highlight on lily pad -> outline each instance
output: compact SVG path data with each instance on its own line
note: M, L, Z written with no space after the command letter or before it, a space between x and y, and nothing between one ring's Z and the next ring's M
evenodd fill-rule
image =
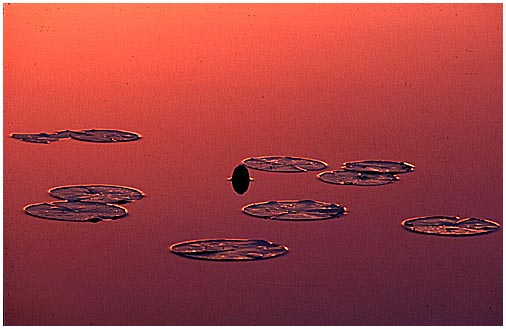
M289 156L263 156L261 157L252 157L242 160L242 161L248 168L258 170L273 172L297 172L316 171L321 170L327 167L326 163L322 161L313 159Z
M203 260L222 261L242 261L261 260L281 256L288 252L288 247L265 240L239 239L204 239L202 240L196 240L186 241L174 244L168 248L171 252L181 256Z
M73 201L109 203L118 204L122 204L138 200L144 197L143 191L130 187L110 185L70 185L68 186L64 186L53 188L49 190L50 195L56 198Z
M361 161L357 161L347 162L342 165L342 169L353 171L361 172L382 173L398 174L402 173L406 173L414 170L415 166L406 162L395 161L377 160L365 160Z
M71 138L77 140L86 142L109 143L134 141L140 139L140 135L136 133L119 130L95 129L87 129L85 130L68 130L58 131L54 133L32 133L26 134L14 133L10 135L11 137L25 142L49 144L50 143L55 142L61 139L67 139Z
M427 216L423 217L410 218L401 222L401 225L407 230L418 233L448 236L470 236L489 233L499 230L500 224L497 223L490 220L472 217L442 216Z
M97 222L117 219L127 215L127 210L120 206L96 202L63 201L54 201L52 202L32 204L25 207L24 211L30 215L41 218L53 220L77 222Z
M281 201L270 201L251 204L244 207L242 209L245 213L252 216L264 218L272 220L300 221L324 220L338 217L346 213L346 208L337 204L311 200L285 200Z
M335 170L323 172L317 175L318 178L324 182L332 184L346 185L367 186L376 186L389 184L394 182L398 180L398 177L396 175L388 173L380 173L360 172L344 170Z

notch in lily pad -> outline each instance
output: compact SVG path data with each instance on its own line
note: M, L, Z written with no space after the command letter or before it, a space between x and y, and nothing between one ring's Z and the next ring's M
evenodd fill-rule
M261 260L281 256L288 252L288 247L265 240L239 239L204 239L202 240L196 240L186 241L174 244L169 247L170 251L180 256L203 260L222 261L244 261Z
M111 203L116 204L122 204L138 200L144 197L144 193L137 189L130 187L110 185L70 185L68 186L64 186L53 188L49 190L50 195L56 198L72 201L89 202Z
M242 160L243 164L247 166L248 168L257 170L273 172L283 172L288 173L297 172L316 171L321 170L327 167L327 164L323 161L307 158L288 156L264 156L260 157L253 157Z
M269 201L256 203L248 205L242 208L245 213L252 216L264 218L272 220L299 221L308 221L329 219L338 217L346 213L346 208L337 204L311 200L283 200L281 201Z
M398 174L410 172L414 170L415 166L409 163L400 161L374 160L364 160L360 161L355 161L347 162L342 165L342 169L347 170L359 172L365 172L387 174Z
M471 217L466 217L462 218L457 216L441 216L430 216L410 218L401 222L401 225L408 231L419 233L446 236L453 236L457 237L479 235L493 232L499 229L500 224L490 220Z
M398 180L398 177L396 175L388 173L382 173L360 172L345 170L335 170L323 172L317 175L318 178L324 182L332 184L345 185L368 186L376 186L389 184L394 182Z
M127 209L120 206L96 202L63 201L55 201L52 202L32 204L25 207L24 211L30 215L41 218L53 220L76 222L97 222L117 219L127 215Z

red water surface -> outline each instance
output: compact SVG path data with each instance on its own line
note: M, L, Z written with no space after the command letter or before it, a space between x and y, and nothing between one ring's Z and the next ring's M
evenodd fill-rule
M403 229L399 222L408 217L435 215L475 216L502 222L502 4L361 4L205 5L101 4L4 4L4 323L10 325L502 325L502 231L477 237L454 238L414 234ZM394 184L369 188L329 185L318 180L315 173L284 174L250 171L254 179L247 193L239 197L226 179L242 158L266 155L293 155L324 160L334 170L346 161L369 159L408 161L417 167ZM147 197L127 206L130 215L120 220L95 224L51 221L28 216L21 209L28 204L53 200L46 191L52 187L76 184L113 184L140 188ZM166 247L179 241L210 238L249 238L270 240L290 247L288 255L264 261L225 263L186 259L170 253ZM241 214L240 207L255 202L301 198L337 203L348 207L348 214L336 220L296 223L264 220ZM144 138L132 143L98 144L64 140L42 146L9 138L9 133L31 133L90 128L116 129L139 132Z

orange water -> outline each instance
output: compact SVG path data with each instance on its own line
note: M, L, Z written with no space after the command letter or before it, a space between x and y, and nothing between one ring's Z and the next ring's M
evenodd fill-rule
M4 9L4 320L10 325L502 325L502 231L477 237L452 238L412 234L399 225L404 218L439 214L482 217L502 223L502 4L430 5L302 5L155 5L5 4ZM393 184L369 188L330 185L319 181L314 173L284 174L250 171L253 180L247 193L239 197L226 179L242 158L265 155L294 155L324 160L335 170L344 161L368 159L400 160L416 164L416 169ZM54 186L92 183L123 185L143 189L147 197L127 206L130 215L115 222L93 224L50 221L28 216L21 210L27 204L53 200L46 191ZM289 246L286 256L258 262L220 263L186 259L169 253L167 247L175 242L209 238L260 238ZM241 206L255 202L301 198L337 203L348 207L348 214L338 219L306 223L293 223L263 220L240 213ZM25 143L8 137L8 133L30 133L89 128L121 129L140 133L144 138L133 143L99 144L63 140L47 145Z

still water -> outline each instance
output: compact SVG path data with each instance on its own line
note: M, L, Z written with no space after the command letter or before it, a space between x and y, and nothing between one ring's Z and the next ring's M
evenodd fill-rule
M502 325L502 230L482 235L456 238L411 233L400 225L404 219L422 216L480 217L502 224L502 4L321 5L158 5L4 4L4 322L12 325ZM344 162L360 160L390 160L412 162L417 168L394 183L380 186L343 186L321 182L316 172L276 173L252 170L249 188L243 195L236 194L227 178L244 158L273 155L300 156L324 161L334 171ZM53 201L47 190L61 186L90 184L135 187L146 196L127 205L129 215L117 220L92 223L53 221L29 216L22 209L29 204ZM170 252L168 246L184 241L216 239L266 240L288 248L287 254L269 259L245 262L215 262L182 257ZM271 200L315 200L346 206L346 215L327 220L298 222L271 220L250 216L240 210L246 205ZM126 143L92 143L69 139L47 144L28 143L9 137L10 133L48 133L92 129L115 129L140 133L141 139Z

